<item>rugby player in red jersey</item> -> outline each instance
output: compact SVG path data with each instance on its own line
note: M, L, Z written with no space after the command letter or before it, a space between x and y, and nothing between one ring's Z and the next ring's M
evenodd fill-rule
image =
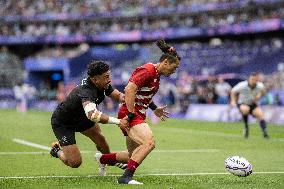
M130 78L125 90L125 103L120 108L118 114L118 118L121 119L128 115L129 126L122 129L124 134L126 137L127 148L129 153L129 158L125 172L118 180L118 184L143 184L133 179L134 172L137 168L151 151L155 148L155 143L153 133L149 126L145 121L146 117L146 111L148 107L152 109L155 115L163 121L169 117L169 112L166 111L166 106L158 107L155 104L152 100L153 97L157 92L159 88L160 77L165 76L167 77L174 73L179 66L180 62L180 58L174 48L167 45L163 40L160 40L156 43L163 52L163 54L160 59L159 63L155 64L151 63L147 63L135 69ZM100 159L101 163L108 164L108 159L110 154L103 154ZM115 163L115 158L111 158L112 164Z

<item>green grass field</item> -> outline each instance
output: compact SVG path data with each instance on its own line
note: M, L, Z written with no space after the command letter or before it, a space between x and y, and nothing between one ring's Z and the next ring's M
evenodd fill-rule
M135 179L145 184L141 186L117 185L116 180L123 170L113 167L108 167L108 177L97 177L98 166L93 157L96 150L94 144L87 138L78 133L76 137L79 146L83 153L83 164L77 169L73 169L66 166L57 159L51 158L47 151L14 142L13 139L19 139L46 146L50 145L55 139L50 126L50 112L41 112L31 111L24 115L11 110L0 110L0 189L5 188L107 188L159 188L163 189L198 188L271 188L284 188L284 127L268 125L271 138L267 140L263 139L258 125L251 125L251 137L245 140L242 136L242 123L217 123L170 119L163 123L152 126L156 141L156 148L147 158L139 168L136 173ZM253 166L254 174L244 178L231 175L227 173L224 167L224 160L230 155L240 155L248 159ZM125 141L119 129L112 125L102 125L102 129L113 151L125 149Z

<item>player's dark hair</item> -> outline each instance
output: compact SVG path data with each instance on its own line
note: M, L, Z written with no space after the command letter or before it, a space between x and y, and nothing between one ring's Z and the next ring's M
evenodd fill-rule
M259 72L253 72L249 75L251 76L255 76L259 75Z
M170 62L168 63L172 63L178 61L176 60L180 60L178 58L172 55L168 54L162 54L162 55L159 60L161 62L166 59Z
M170 63L174 62L178 60L181 60L181 57L180 57L175 49L167 44L164 40L158 40L157 42L156 40L156 45L160 48L163 53L163 54L160 59L160 62L166 59L168 59Z
M106 72L110 69L109 65L104 61L98 60L100 61L92 60L90 64L89 64L87 68L87 72L88 76L92 77L97 75L101 75Z

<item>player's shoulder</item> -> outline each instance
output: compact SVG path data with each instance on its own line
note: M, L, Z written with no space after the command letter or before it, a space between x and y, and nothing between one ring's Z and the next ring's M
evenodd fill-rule
M243 87L248 87L248 82L249 81L245 80L240 82L235 86L240 87L242 88Z
M75 93L78 94L84 94L88 93L93 94L97 93L97 88L92 86L92 85L88 80L84 79L83 79L81 83L82 84L77 85L75 89Z
M150 74L150 75L154 74L156 69L155 70L155 65L152 63L148 63L144 64L138 67L134 70L134 75L139 72L142 73L140 72L145 72Z
M141 66L148 69L155 69L155 64L150 62L147 62L149 63L145 63L145 64Z
M242 90L246 89L248 86L248 82L246 81L242 81L238 83L232 88L232 91L236 92L240 92Z
M90 90L90 86L86 85L79 85L75 88L77 92L88 90Z
M248 81L246 80L239 82L240 85L248 85Z
M83 79L82 79L81 83L78 85L77 86L78 89L83 90L88 90L92 89L93 90L97 90L96 86L95 88L94 85L90 79L91 78L85 78Z
M156 69L155 64L154 64L150 62L148 63L147 63L141 66L141 67L145 69L150 73L155 73L156 71Z
M260 88L264 88L264 86L263 82L257 82L257 87Z

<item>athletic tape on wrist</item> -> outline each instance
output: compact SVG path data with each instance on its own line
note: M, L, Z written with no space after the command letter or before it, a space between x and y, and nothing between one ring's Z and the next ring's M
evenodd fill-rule
M114 117L109 117L108 122L108 123L112 124L116 124L119 125L120 123L120 119L118 119Z

